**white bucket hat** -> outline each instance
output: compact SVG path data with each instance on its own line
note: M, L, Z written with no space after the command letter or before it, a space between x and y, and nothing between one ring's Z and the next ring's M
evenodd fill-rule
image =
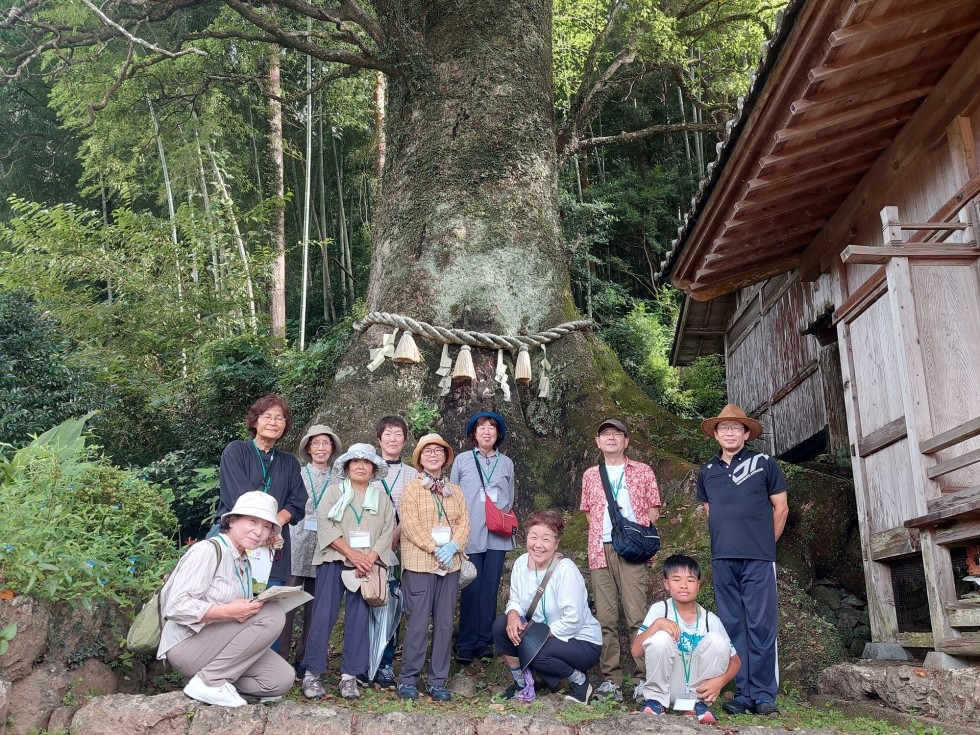
M274 497L261 491L251 491L241 495L236 502L232 510L220 516L222 521L230 515L251 516L273 524L273 534L278 535L282 533L282 527L277 518L278 505Z
M372 445L364 443L357 443L350 446L346 452L336 459L333 468L333 476L342 480L348 479L347 465L351 460L360 459L370 461L375 467L371 480L378 481L385 477L388 470L388 466L384 459L378 454Z

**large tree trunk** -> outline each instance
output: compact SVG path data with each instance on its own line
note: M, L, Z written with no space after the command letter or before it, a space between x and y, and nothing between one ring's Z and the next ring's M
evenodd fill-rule
M510 335L542 330L579 316L571 303L568 260L559 232L552 92L551 3L540 0L483 0L470 2L417 0L400 4L398 13L379 15L388 37L400 39L404 74L388 77L387 149L380 195L374 212L372 269L367 294L367 309L399 313L440 326L465 328ZM419 398L440 403L445 438L460 447L466 420L476 410L494 408L505 416L510 431L504 450L515 458L522 490L518 505L576 507L581 472L596 461L595 427L605 416L638 416L652 429L659 422L662 435L671 434L673 417L654 406L625 375L612 353L593 337L577 332L547 348L553 367L551 396L539 400L537 389L541 349L532 351L533 385L513 390L513 402L505 403L493 379L496 357L494 350L473 349L477 380L472 386L455 385L449 395L440 399L436 374L441 347L417 338L427 365L399 367L389 361L372 374L365 369L369 348L377 346L385 329L374 327L353 344L341 363L318 417L334 425L346 442L374 441L373 426L382 414L403 414ZM667 457L661 469L678 482L690 466ZM651 460L641 433L634 441L644 459ZM507 355L513 387L513 355Z

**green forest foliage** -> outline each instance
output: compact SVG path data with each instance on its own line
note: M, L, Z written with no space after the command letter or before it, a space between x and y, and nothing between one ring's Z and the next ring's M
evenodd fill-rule
M176 559L172 539L177 525L166 494L140 477L113 466L95 447L86 446L84 418L65 421L0 461L0 491L4 500L4 513L0 515L0 575L6 588L44 600L78 602L89 607L93 599L106 598L125 604L140 599L155 586Z
M289 397L299 424L311 417L351 336L350 324L368 283L377 137L371 102L375 72L345 73L339 65L316 62L313 117L306 114L305 56L281 49L286 200L272 196L269 104L263 88L271 59L269 47L251 40L200 37L194 44L208 51L153 64L114 87L133 49L119 40L73 51L72 62L58 74L39 74L60 62L54 54L34 61L27 74L0 87L0 392L0 440L16 449L66 418L97 410L90 422L109 462L155 483L172 502L184 535L197 536L208 520L220 450L228 440L242 435L245 409L257 396L274 390ZM724 365L710 357L680 371L667 363L680 297L653 277L719 138L717 131L657 134L614 146L589 148L566 157L559 176L563 231L571 258L574 302L615 350L629 373L655 400L683 416L710 416L724 403ZM601 93L587 134L601 136L698 120L719 131L746 85L779 3L758 0L628 3L612 0L556 0L554 24L555 117L560 126L610 62L630 55L629 68ZM279 205L286 213L287 341L273 340L269 332L272 218ZM157 43L189 28L220 35L244 22L232 11L201 6L153 27ZM312 183L306 350L298 351L303 210L307 169ZM102 24L81 5L61 4L50 12L85 27ZM312 126L313 156L305 160L306 123ZM0 33L0 48L17 41L9 29Z

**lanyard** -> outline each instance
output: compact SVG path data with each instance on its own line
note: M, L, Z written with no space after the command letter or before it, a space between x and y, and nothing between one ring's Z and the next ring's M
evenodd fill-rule
M271 470L275 457L275 450L273 449L270 454L270 458L268 466L265 463L254 439L253 440L253 447L259 459L262 470L263 478L263 492L268 493L271 482Z
M403 464L399 464L399 468L397 473L390 487L384 478L381 480L382 484L385 489L387 494L390 498L394 488L395 488L404 466Z
M319 495L317 495L308 464L305 469L309 480L314 503L314 508L317 508L329 484L332 474L332 468L328 473L327 477L320 491Z
M233 561L233 569L243 593L243 598L249 601L252 597L252 584L250 571L250 567L248 563L247 557L245 557L246 566L245 571L245 577L244 580L238 566L237 562ZM232 549L226 540L220 533L217 537L227 548Z
M549 621L546 609L546 601L547 587L542 592L541 602L539 609L541 610L543 617L543 621L546 625L550 624ZM540 587L541 582L541 578L538 577L538 568L534 569L537 586ZM546 575L551 566L554 561L554 554L545 570Z
M625 478L625 464L623 470L615 486L611 488L614 499L618 502L618 496L622 488Z
M441 523L444 512L444 508L442 499L439 496L438 492L432 491L432 496L437 506L438 520Z
M498 452L496 455L496 459L489 473L484 472L479 460L479 459L476 449L473 450L474 461L478 470L482 478L485 478L486 484L489 484L491 480L497 465L499 463L500 455ZM489 468L489 457L487 457L487 463Z
M679 654L681 658L686 684L690 684L691 661L692 655L690 659L684 650L678 647ZM696 603L696 618L694 626L695 635L697 635L699 625L700 607ZM680 617L675 602L672 601L675 621L680 629L681 624Z
M358 530L360 530L361 525L361 521L364 512L363 507L360 515L356 510L351 502L349 502L348 507L351 511L355 518L357 523Z

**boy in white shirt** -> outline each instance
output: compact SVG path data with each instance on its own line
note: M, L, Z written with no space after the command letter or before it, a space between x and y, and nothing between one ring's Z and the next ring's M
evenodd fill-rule
M719 618L699 605L696 600L700 585L700 566L692 557L674 554L664 562L664 587L671 599L652 604L632 644L632 656L645 658L647 679L641 685L644 700L641 712L661 716L672 703L676 711L693 711L696 719L703 724L713 724L717 721L709 706L718 698L723 687L735 677L741 663L726 631Z

